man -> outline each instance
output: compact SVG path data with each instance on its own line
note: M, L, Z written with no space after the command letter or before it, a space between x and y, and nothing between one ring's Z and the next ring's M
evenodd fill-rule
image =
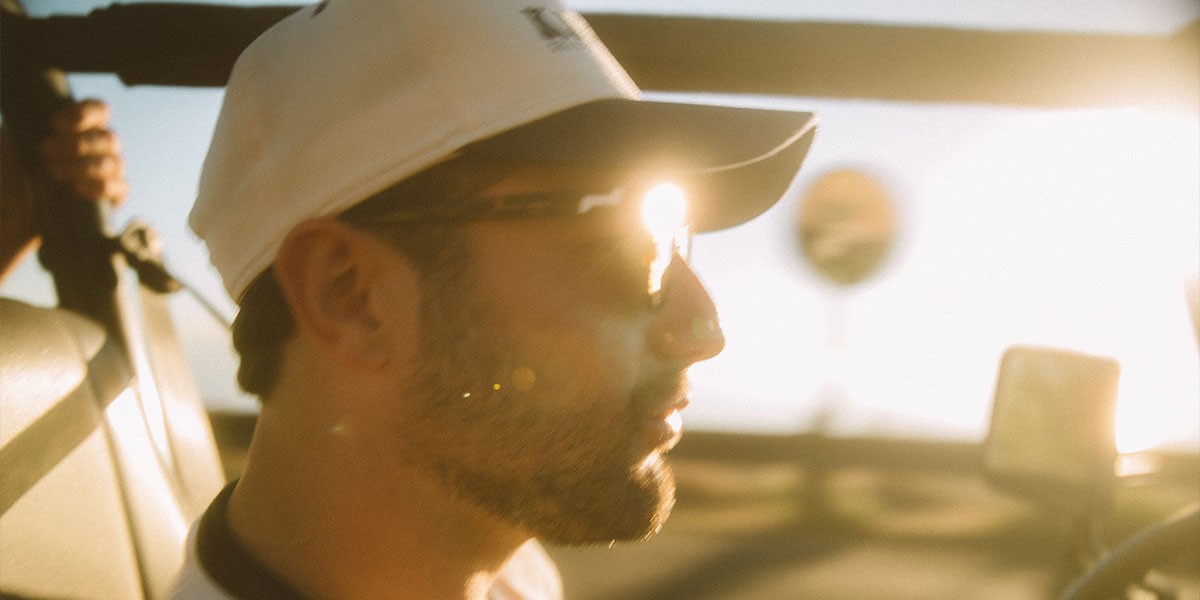
M651 189L674 205L687 193L687 224L698 232L736 225L764 212L788 187L812 138L811 114L646 102L579 16L552 2L332 0L301 10L263 35L242 55L232 75L190 220L240 308L233 340L242 357L239 382L263 401L243 477L219 496L194 531L176 598L270 597L460 599L561 597L558 575L535 540L572 544L644 539L659 530L674 500L674 481L662 455L677 442L688 366L720 352L724 342L709 295L676 250L686 242L677 213L657 235L643 226L641 199Z

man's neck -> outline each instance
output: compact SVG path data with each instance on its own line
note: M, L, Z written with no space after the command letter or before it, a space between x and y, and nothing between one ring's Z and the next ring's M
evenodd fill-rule
M424 471L390 458L352 423L336 422L299 426L296 422L274 423L275 415L265 408L252 444L246 470L230 498L228 518L233 534L267 566L298 589L315 598L389 598L404 597L455 600L482 600L497 573L529 536L451 494L447 488Z

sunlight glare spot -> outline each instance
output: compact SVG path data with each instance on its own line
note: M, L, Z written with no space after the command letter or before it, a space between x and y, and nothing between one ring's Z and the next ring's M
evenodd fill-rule
M686 214L686 196L682 188L673 183L663 182L652 187L644 194L642 206L642 215L644 223L651 232L657 234L661 232L667 235L673 235L678 228L682 225Z
M655 249L654 258L650 266L649 291L654 294L661 289L662 278L676 251L677 240L685 222L687 203L686 195L681 187L673 183L664 182L651 187L643 196L641 210L643 223L654 239Z
M534 387L536 383L536 373L531 369L527 367L517 367L513 372L511 378L513 384L518 391L524 392L528 391Z

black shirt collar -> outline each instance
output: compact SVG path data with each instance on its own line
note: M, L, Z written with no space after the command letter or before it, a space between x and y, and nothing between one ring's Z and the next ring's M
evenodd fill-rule
M226 486L210 505L201 518L197 530L197 553L200 564L209 577L228 593L241 600L307 600L305 596L283 580L249 552L230 528L227 517L229 499L236 485L236 481Z

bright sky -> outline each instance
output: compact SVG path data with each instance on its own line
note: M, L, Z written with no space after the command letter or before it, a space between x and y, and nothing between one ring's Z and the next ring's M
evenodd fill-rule
M690 427L792 432L824 419L835 433L980 439L985 434L1000 356L1012 344L1037 344L1111 356L1122 363L1117 440L1126 451L1162 442L1200 449L1200 359L1184 299L1184 285L1200 268L1200 121L1190 117L1121 110L1055 111L989 107L742 97L709 100L817 111L823 124L814 148L791 193L766 215L744 227L695 239L692 261L717 301L729 342L723 355L693 369L693 401L685 416ZM100 96L115 106L114 126L123 138L132 192L128 204L115 215L118 227L138 215L158 226L166 242L168 263L233 313L201 247L183 225L220 100L220 91L125 87L107 75L71 77L76 96ZM1006 28L1158 33L1173 32L1200 15L1195 0L1099 1L828 1L682 2L635 0L580 0L572 4L583 10L686 12L695 14ZM833 290L801 262L790 227L802 193L820 174L849 164L879 177L892 193L901 218L899 247L881 274L852 290ZM237 395L233 382L234 361L224 332L184 297L174 301L201 391L212 405L253 408L253 401ZM48 303L50 287L31 262L4 285L3 294ZM86 12L91 0L28 0L33 14Z

